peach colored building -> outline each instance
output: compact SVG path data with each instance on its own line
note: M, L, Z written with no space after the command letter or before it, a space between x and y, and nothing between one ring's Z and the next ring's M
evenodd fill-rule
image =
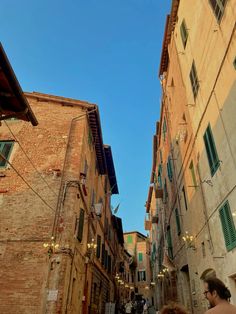
M174 298L184 304L193 313L202 313L207 307L207 303L202 293L203 289L202 279L208 276L216 275L230 288L232 295L232 303L236 304L236 214L235 210L236 198L236 148L235 144L236 132L235 116L236 86L236 10L235 1L203 1L173 0L170 14L167 18L159 74L163 90L160 121L153 153L154 157L147 206L148 220L157 214L159 218L155 233L159 230L157 249L151 244L153 257L156 261L152 269L155 277L156 300L158 308L169 299ZM157 193L160 188L163 194Z

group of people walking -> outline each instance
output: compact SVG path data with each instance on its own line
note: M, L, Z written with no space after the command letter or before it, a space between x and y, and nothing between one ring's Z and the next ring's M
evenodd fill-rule
M230 303L231 294L229 290L221 280L217 278L207 278L204 282L204 290L203 294L209 303L209 309L204 314L236 314L236 307ZM124 305L122 314L123 313L146 314L153 313L147 301L148 300L142 300L133 302L129 301ZM155 313L162 314L190 314L182 305L172 302L164 306L161 310Z

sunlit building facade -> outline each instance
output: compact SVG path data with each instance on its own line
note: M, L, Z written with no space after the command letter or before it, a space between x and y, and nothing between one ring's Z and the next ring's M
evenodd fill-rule
M208 276L216 276L223 280L232 292L232 303L236 304L236 265L236 214L235 210L236 198L236 165L235 161L236 151L235 141L236 133L236 126L234 118L236 114L236 33L236 9L233 1L204 1L190 2L186 0L173 0L170 14L167 18L159 74L162 86L162 95L161 112L156 143L153 153L154 157L151 180L147 204L151 204L147 212L158 214L159 233L159 243L157 248L152 246L153 257L159 265L154 273L158 291L157 308L173 298L185 305L193 313L201 313L208 307L203 295L202 279ZM162 190L162 195L157 197L157 190ZM158 201L152 200L153 196Z

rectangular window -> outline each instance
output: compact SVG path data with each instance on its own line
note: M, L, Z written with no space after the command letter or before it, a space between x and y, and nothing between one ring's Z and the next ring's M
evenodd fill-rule
M228 201L226 201L226 203L220 208L219 212L225 241L225 244L228 251L229 251L236 247L236 231L234 222L231 211Z
M161 246L159 246L158 251L158 265L160 269L162 267L163 257L163 252L164 254L163 249L163 247Z
M208 125L204 135L204 141L207 155L208 159L209 167L210 167L211 175L213 176L219 167L219 163L220 164L216 148L215 143L211 129L210 125Z
M143 261L143 253L138 253L138 261L141 262Z
M224 11L227 0L209 0L215 16L219 24L220 20L221 21Z
M0 141L0 153L8 160L9 160L11 152L12 152L13 144L14 146L14 141ZM8 164L6 160L1 156L0 157L0 168L5 168Z
M101 236L99 235L97 235L97 247L96 252L96 256L99 260L101 253Z
M167 126L165 117L164 116L163 127L162 128L163 136L164 142L166 138Z
M188 36L188 31L187 29L185 20L183 20L181 24L180 29L181 37L184 48L186 47Z
M197 187L197 183L195 173L193 162L192 160L189 167L189 169L191 173L192 179L192 183L195 188Z
M138 271L138 279L139 283L141 281L146 281L146 272L144 271Z
M102 247L102 265L105 265L105 245L103 242Z
M171 259L173 259L173 250L172 241L171 232L170 225L167 229L167 240L168 250L168 254Z
M77 238L79 241L80 242L82 241L83 235L84 219L84 211L81 207L80 212L80 214L78 224L78 229Z
M172 162L170 156L168 158L167 165L167 169L168 177L171 183L173 178L173 177Z
M198 78L195 64L194 59L193 61L190 73L189 75L192 89L193 94L194 98L195 100L196 98L198 93L199 87L199 82Z
M158 184L159 188L162 188L162 168L161 163L158 167Z
M166 178L164 182L163 195L163 203L166 204L168 196L167 185Z
M129 244L133 243L132 235L128 235L127 238L127 243Z
M205 257L206 255L205 245L204 240L201 244L202 252L202 257Z
M175 211L176 225L177 230L177 234L180 235L181 234L181 230L180 219L178 208L176 208Z
M188 209L187 200L184 186L183 185L182 192L183 193L185 208L187 212Z

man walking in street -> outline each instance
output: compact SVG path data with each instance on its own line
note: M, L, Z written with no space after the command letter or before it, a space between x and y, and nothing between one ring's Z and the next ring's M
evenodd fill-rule
M217 278L209 278L204 280L204 287L205 289L204 294L206 298L209 302L211 308L207 311L206 310L205 314L236 314L236 308L235 306L230 304L230 300L231 294L229 290L224 284L222 281Z

